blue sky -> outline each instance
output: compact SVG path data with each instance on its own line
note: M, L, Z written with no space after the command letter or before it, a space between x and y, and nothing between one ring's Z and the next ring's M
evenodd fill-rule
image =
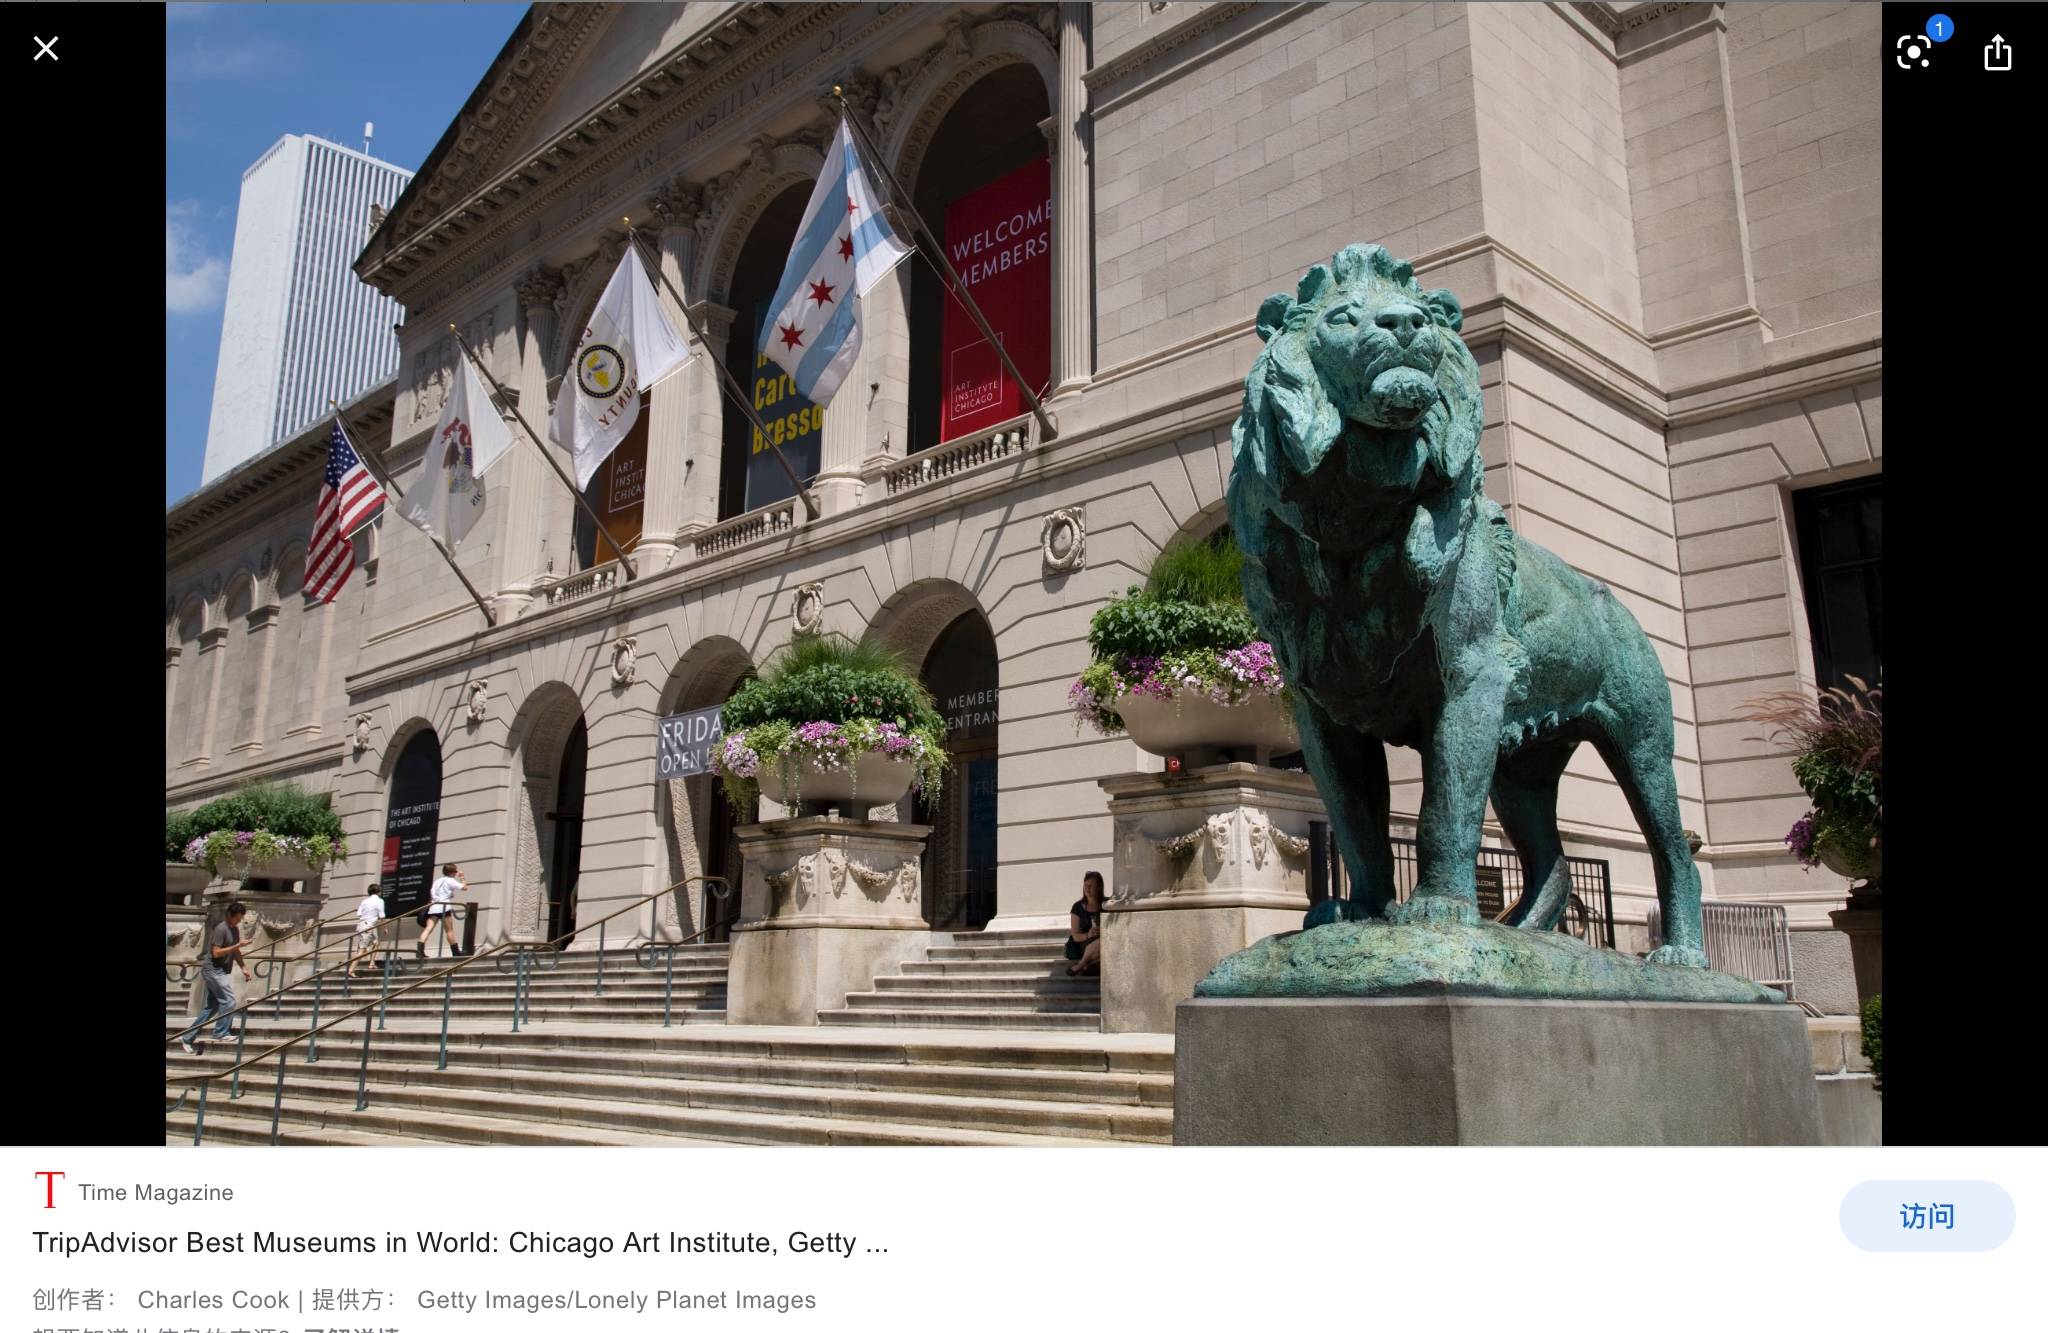
M527 6L518 3L258 4L182 4L167 6L166 501L172 502L198 488L204 453L241 174L261 153L285 133L311 134L360 149L363 122L375 122L373 156L416 171L517 25Z

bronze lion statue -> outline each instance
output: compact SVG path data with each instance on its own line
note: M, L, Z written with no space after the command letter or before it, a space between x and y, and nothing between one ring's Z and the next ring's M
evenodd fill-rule
M1699 882L1681 823L1673 767L1673 709L1664 670L1643 629L1607 588L1517 535L1483 489L1479 369L1460 337L1462 306L1449 291L1419 292L1411 267L1379 246L1352 246L1305 273L1295 294L1269 296L1256 317L1264 347L1247 378L1227 499L1249 606L1291 683L1305 758L1326 804L1352 886L1350 900L1320 903L1307 926L1339 919L1478 924L1475 870L1487 797L1525 866L1526 889L1502 921L1531 930L1554 930L1567 906L1569 882L1555 813L1559 781L1576 746L1590 741L1617 778L1651 850L1666 941L1650 961L1704 968ZM1423 756L1417 889L1395 905L1386 743L1414 748Z

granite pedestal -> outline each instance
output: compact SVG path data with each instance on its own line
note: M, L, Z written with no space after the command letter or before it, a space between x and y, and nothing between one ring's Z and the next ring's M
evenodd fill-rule
M923 956L932 936L922 913L920 861L930 825L845 819L828 813L746 826L736 830L742 860L741 911L731 937L727 1003L727 1023L817 1026L819 1011L844 1007L848 992L870 990L877 975L892 972L901 961Z
M1520 999L1433 996L1189 999L1176 1010L1174 1141L1178 1144L1349 1145L1475 1144L1684 1145L1817 1144L1823 1140L1805 1016L1789 1005Z
M1104 1031L1173 1032L1175 1007L1219 961L1272 934L1299 928L1308 906L1308 828L1326 815L1310 776L1238 761L1177 774L1137 773L1098 780L1109 799L1115 834L1115 867L1104 906L1101 990Z

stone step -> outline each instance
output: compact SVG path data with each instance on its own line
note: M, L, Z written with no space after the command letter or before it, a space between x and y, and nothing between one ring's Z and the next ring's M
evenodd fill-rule
M678 1004L685 998L722 997L728 988L722 977L714 981L675 981L671 990L658 977L651 984L637 979L620 984L608 979L601 995L592 984L576 984L572 982L536 983L526 993L536 1003L549 999L629 1000L659 1005L666 989ZM408 991L393 990L387 997L373 982L347 989L322 987L318 998L323 1009L380 1001L388 1004L415 1003L429 999L439 1009L443 987L435 984ZM516 989L509 983L502 986L451 987L451 1003L458 1005L480 1002L510 1002ZM272 997L252 997L259 1006L288 1011L311 1009L315 992L309 987ZM183 1009L186 996L166 996L166 1005Z
M1011 974L1028 973L1032 975L1064 977L1069 961L1062 955L1055 955L1045 960L996 958L966 959L911 959L899 964L903 975L937 975L969 977L982 974Z
M1056 943L1049 945L1034 944L1020 945L933 945L927 951L927 958L933 961L965 961L991 959L1019 962L1065 962L1063 945Z
M876 977L875 991L956 994L998 992L1023 992L1046 995L1087 997L1099 1001L1099 979L1048 975L1039 973L1007 971L1003 972L982 972L969 975L916 973Z
M1099 995L1093 991L1081 992L1046 993L1027 990L1009 991L954 988L927 992L911 990L878 990L848 993L845 1008L934 1009L970 1009L1007 1012L1046 1012L1099 1014Z
M1027 1030L1101 1032L1100 1014L1093 1012L994 1012L984 1008L964 1009L885 1009L864 1007L819 1011L820 1024L838 1027L851 1026L969 1028L993 1028Z
M1025 930L979 931L964 931L944 932L945 937L956 945L984 944L991 945L1041 944L1050 943L1058 947L1067 937L1067 931L1059 926Z
M656 1080L616 1074L524 1070L509 1078L506 1072L371 1061L368 1094L372 1105L415 1108L421 1115L476 1114L529 1118L528 1105L542 1106L541 1120L555 1118L551 1105L584 1107L577 1123L606 1128L642 1129L641 1108L651 1104L666 1112L681 1109L882 1122L899 1125L945 1125L1041 1136L1170 1142L1172 1108L901 1091L675 1078ZM286 1089L303 1100L346 1100L352 1109L357 1091L351 1070L307 1073L302 1066L288 1070ZM173 1070L198 1068L204 1062L180 1058Z
M592 1023L662 1028L663 1012L661 1004L612 1004L601 1001L570 1005L544 1003L536 998L520 1023ZM501 1003L475 1003L451 1007L450 1026L510 1028L513 1008L509 999ZM671 1024L724 1024L727 1012L721 1001L703 1009L677 1002L670 1011ZM439 1003L402 1004L395 1001L385 1009L386 1022L409 1021L439 1026ZM301 1011L293 1024L294 1011L287 1006L284 1018L278 1021L287 1035L306 1032L311 1010ZM362 1018L359 1013L347 1023L321 1032L321 1042L346 1029L360 1031ZM181 1013L167 1013L166 1022L172 1034L192 1021ZM354 1009L353 1005L332 1012L336 1018ZM322 1022L329 1022L329 1011L323 1007ZM258 1026L253 1016L250 1023L252 1035ZM271 1021L267 1008L261 1018ZM211 1031L211 1019L204 1030Z
M784 1115L758 1111L609 1103L594 1107L587 1099L476 1091L449 1091L431 1102L397 1102L397 1089L373 1087L365 1110L355 1111L355 1080L289 1075L280 1120L296 1129L395 1134L408 1138L460 1143L655 1146L680 1139L768 1145L827 1144L1001 1146L1062 1144L1107 1146L1110 1140L808 1115ZM262 1141L268 1142L269 1103L251 1106L247 1096L240 1102L208 1099L206 1137L224 1120L233 1128L261 1129ZM193 1105L166 1116L166 1140L190 1142ZM604 1124L588 1123L600 1111Z
M465 1046L450 1039L448 1076L474 1086L514 1091L535 1077L593 1075L632 1080L656 1100L668 1095L660 1090L677 1081L741 1085L771 1084L822 1090L853 1090L946 1097L985 1097L1040 1102L1076 1102L1123 1106L1172 1106L1171 1072L1136 1072L928 1063L913 1064L750 1056L670 1055L541 1048L502 1051ZM385 1032L374 1039L372 1068L432 1066L439 1054L436 1035ZM166 1064L175 1073L228 1069L234 1055L232 1047L210 1047L204 1056L186 1056L173 1049ZM345 1072L359 1060L360 1042L324 1054L319 1066ZM253 1066L244 1072L244 1084L274 1073L274 1066ZM265 1049L260 1043L244 1050L250 1056ZM304 1067L296 1056L287 1070Z
M476 1051L480 1058L513 1063L534 1052L566 1052L650 1060L666 1057L842 1062L916 1068L1053 1070L1070 1073L1155 1074L1170 1077L1173 1071L1172 1037L1128 1036L1095 1041L1095 1029L1084 1029L1087 1037L1027 1032L967 1036L942 1031L830 1032L818 1027L790 1028L702 1026L666 1028L616 1025L524 1029L516 1034L503 1027L451 1027L450 1052ZM389 1042L438 1047L439 1023L393 1018L388 1029L373 1034L373 1056ZM251 1053L303 1032L303 1028L252 1018L246 1051ZM359 1051L360 1025L349 1025L322 1034L321 1049ZM176 1025L167 1023L166 1036L175 1035Z

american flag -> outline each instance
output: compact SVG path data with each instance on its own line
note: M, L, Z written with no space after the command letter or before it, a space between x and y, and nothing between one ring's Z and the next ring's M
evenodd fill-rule
M355 453L337 417L331 433L329 454L306 558L304 592L329 603L335 598L355 566L352 534L381 510L385 499L383 491Z

